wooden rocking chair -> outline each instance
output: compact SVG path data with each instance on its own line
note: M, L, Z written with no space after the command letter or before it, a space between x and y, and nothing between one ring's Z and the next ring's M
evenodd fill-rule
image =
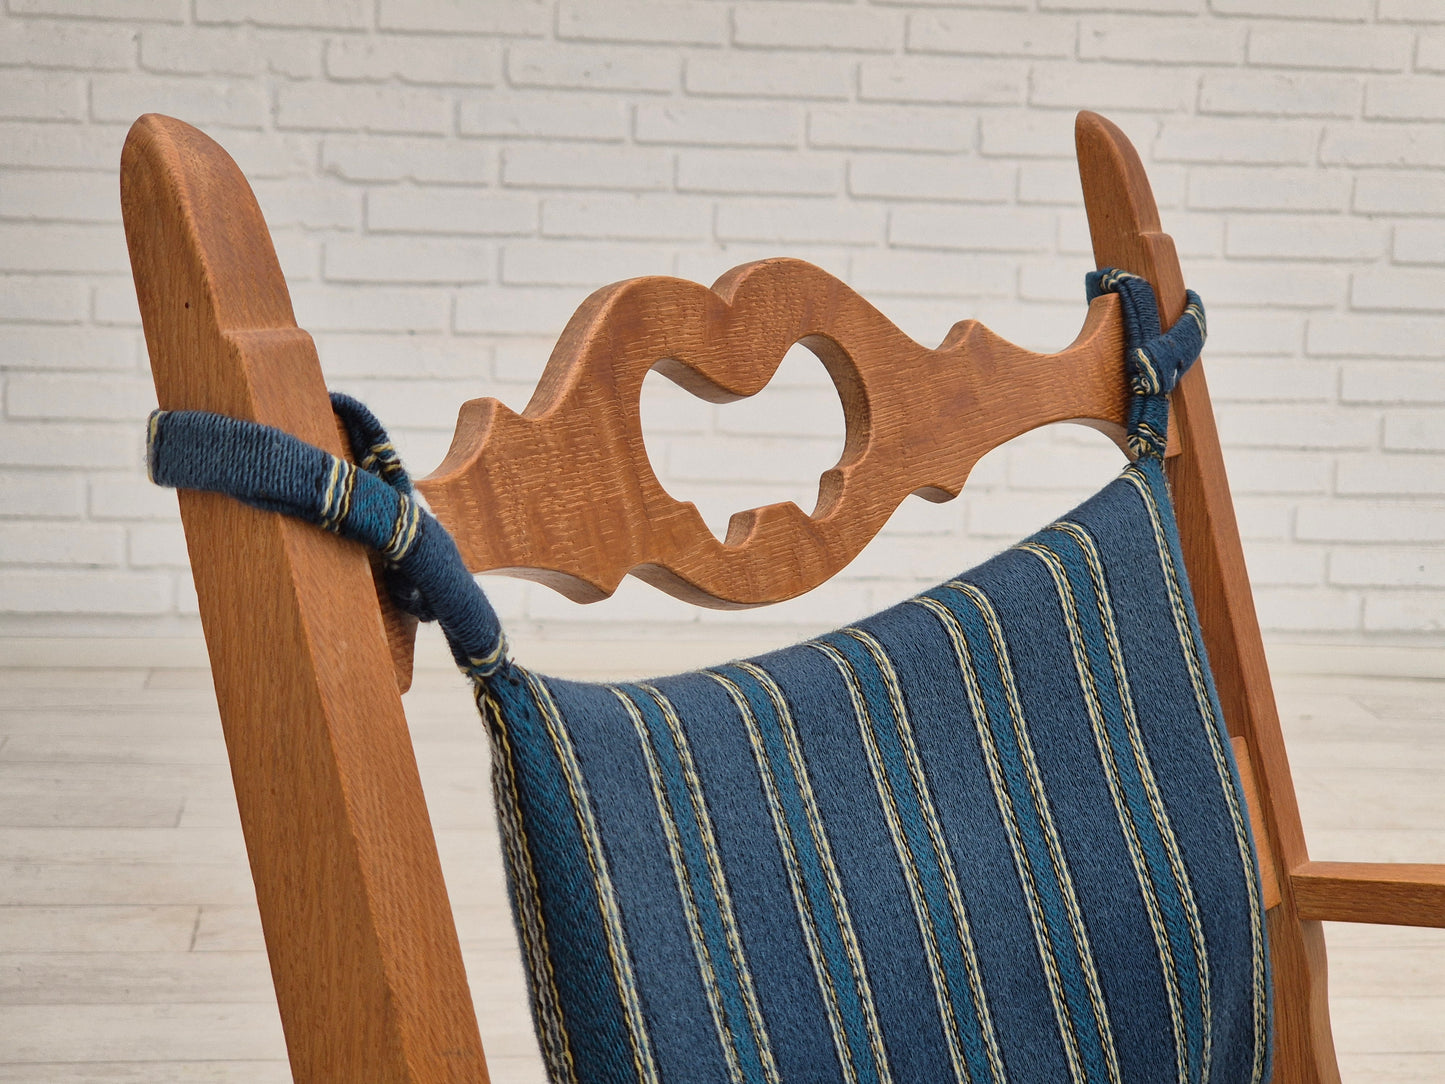
M1056 356L1031 355L967 321L933 351L915 345L842 284L804 263L771 261L731 271L710 290L673 279L635 279L592 294L567 326L529 408L519 417L490 399L465 405L449 458L420 487L473 571L504 570L540 580L583 602L606 596L629 571L676 595L711 606L753 606L791 598L822 583L852 559L909 492L947 500L987 450L1048 422L1076 419L1121 439L1128 396L1118 373L1124 331L1115 298L1096 299L1077 341ZM412 623L388 602L361 547L213 493L181 491L180 504L292 1070L298 1081L485 1082L487 1069L399 692L410 682ZM1274 984L1275 1082L1338 1083L1329 1019L1322 920L1445 926L1445 866L1312 862L1308 859L1203 372L1197 365L1176 390L1167 464L1189 578L1249 805L1261 870ZM265 223L244 177L220 146L184 123L150 114L133 126L121 160L125 228L161 407L209 411L275 426L336 455L345 454L310 336L298 328ZM790 344L802 340L824 360L844 401L848 442L811 518L790 504L741 512L720 544L692 508L668 497L647 466L636 405L643 377L654 366L700 396L721 402L760 391ZM1186 305L1182 275L1134 148L1108 120L1083 112L1077 122L1078 154L1096 261L1149 279L1167 327Z

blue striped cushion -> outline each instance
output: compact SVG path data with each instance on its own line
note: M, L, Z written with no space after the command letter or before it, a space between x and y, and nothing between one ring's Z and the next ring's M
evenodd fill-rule
M852 627L752 660L640 684L596 685L550 679L509 664L483 689L512 898L545 1059L554 1081L729 1082L1259 1082L1269 1077L1270 1001L1261 896L1243 800L1199 634L1159 460L1142 460L1069 516L973 571Z

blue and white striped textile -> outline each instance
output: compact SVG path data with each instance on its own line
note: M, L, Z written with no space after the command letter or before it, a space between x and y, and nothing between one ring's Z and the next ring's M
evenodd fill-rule
M548 1070L556 1082L1011 1082L1260 1084L1269 1074L1270 1004L1263 912L1248 820L1190 599L1159 459L1142 460L1073 513L979 568L856 625L770 655L640 684L597 685L554 680L510 664L478 691L493 742L495 782L513 901Z

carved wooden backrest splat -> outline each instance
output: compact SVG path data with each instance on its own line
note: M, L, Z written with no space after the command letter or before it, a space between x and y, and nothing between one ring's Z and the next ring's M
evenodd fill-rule
M776 259L744 265L725 274L711 289L680 279L647 276L597 290L577 311L562 334L532 400L520 415L491 398L465 403L449 455L419 487L452 533L472 571L502 571L542 581L580 602L607 597L629 572L675 595L705 606L734 609L777 602L813 589L850 563L909 493L940 501L956 496L979 457L1009 439L1049 422L1079 419L1121 440L1127 399L1122 367L1122 328L1114 296L1094 300L1076 342L1057 354L1036 354L1007 342L975 321L959 322L936 350L918 345L848 286L818 268L798 260ZM706 401L725 402L759 393L792 345L800 341L820 356L842 399L847 433L841 460L822 477L818 505L810 517L790 501L735 513L723 542L710 533L694 504L670 497L650 467L638 412L643 378L654 368Z

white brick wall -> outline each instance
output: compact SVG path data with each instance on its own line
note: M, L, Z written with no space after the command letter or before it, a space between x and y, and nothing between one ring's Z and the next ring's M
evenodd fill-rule
M211 131L247 170L270 221L302 324L315 332L330 382L376 403L420 472L440 460L460 399L491 393L520 408L568 314L591 289L621 277L662 272L709 280L737 262L780 253L807 257L855 284L916 338L935 343L955 320L974 315L1030 348L1058 348L1078 329L1089 246L1072 159L1071 118L1079 107L1110 111L1141 147L1191 281L1210 305L1212 383L1263 622L1275 637L1445 643L1445 69L1445 4L1435 0L885 0L866 2L687 0L7 0L0 36L0 634L178 634L194 629L194 602L172 495L148 486L141 471L142 419L153 401L121 232L114 171L127 124L142 110L169 111ZM881 605L968 564L1061 511L1112 474L1118 456L1090 431L1064 429L1023 439L984 460L959 502L904 505L880 542L818 596L750 615L698 612L633 583L612 602L579 609L539 587L491 580L512 626L536 636L605 621L672 635L729 636L766 626L777 639ZM643 412L656 468L675 493L696 500L719 532L733 510L784 498L811 507L817 477L841 448L842 414L816 360L798 348L759 399L715 408L650 377Z

